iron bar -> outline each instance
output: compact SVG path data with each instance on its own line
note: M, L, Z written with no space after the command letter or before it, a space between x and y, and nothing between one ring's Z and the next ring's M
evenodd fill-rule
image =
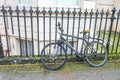
M113 8L112 12L111 21L109 32L107 43L106 49L107 47L107 52L109 53L110 40L111 36L112 29L114 20L115 20L115 16L116 8Z
M40 31L39 26L39 14L40 12L38 6L36 10L36 12L35 10L37 17L37 37L38 49L38 57L40 54L40 48L39 35L39 29Z
M31 30L32 42L32 56L34 56L34 40L33 37L34 39L33 34L34 36L33 31L33 16L32 18L33 14L33 11L31 6L29 11L30 13L31 25Z
M26 51L25 49L26 55L27 57L28 55L28 49L27 36L27 32L26 19L26 14L27 10L25 8L25 6L24 6L22 11L24 16L24 26L25 38L25 45Z
M16 6L16 11L15 9L17 16L18 29L19 40L20 50L20 55L22 58L22 49L21 46L22 48L21 43L21 37L20 24L19 14L20 10L19 11L18 6Z

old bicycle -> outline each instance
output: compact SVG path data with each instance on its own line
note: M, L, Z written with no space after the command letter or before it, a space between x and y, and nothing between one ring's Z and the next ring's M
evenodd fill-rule
M74 51L76 55L80 57L84 57L87 63L91 66L99 67L100 66L104 65L107 59L107 55L108 56L106 48L103 43L101 39L101 42L99 39L95 39L90 42L85 39L89 38L93 38L92 37L85 35L88 33L90 33L90 30L85 30L81 32L79 32L83 34L83 37L78 37L66 34L63 34L63 30L64 31L60 26L60 23L58 23L58 25L56 26L58 26L61 33L60 34L60 35L59 39L55 42L47 44L42 50L41 53L41 61L43 65L46 69L53 70L57 70L61 68L65 63L67 59L67 52L65 46L69 47L72 51ZM82 40L85 45L86 43L86 47L84 49L84 55L81 53L75 50L69 42L70 41L68 41L62 36L67 36L75 38Z

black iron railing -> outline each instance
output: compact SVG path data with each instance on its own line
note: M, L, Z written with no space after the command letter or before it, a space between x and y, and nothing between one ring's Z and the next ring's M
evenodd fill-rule
M116 54L120 54L120 20L119 22L120 16L120 9L118 12L114 7L110 12L109 10L105 11L103 10L99 11L98 8L96 11L92 10L83 10L76 8L72 9L68 8L69 9L61 8L47 8L43 7L43 9L38 7L34 8L30 7L29 9L24 6L22 9L17 6L14 10L10 7L6 8L3 6L2 6L0 14L0 19L4 21L3 25L5 26L0 26L1 27L0 29L5 31L1 32L0 31L1 37L7 37L1 39L5 39L4 42L1 43L6 44L6 46L3 46L4 51L6 50L8 51L7 55L10 56L14 55L23 56L31 56L40 55L40 52L43 47L48 43L50 43L57 40L58 36L57 31L58 33L58 30L56 25L59 21L61 23L61 27L63 28L65 33L70 34L76 36L82 36L78 33L81 31L86 29L90 29L91 31L90 35L93 37L102 38L105 43L106 46L109 53ZM69 38L67 35L66 39L71 42L72 46L74 46L76 49L77 51L79 48L79 42L80 41L73 38ZM72 51L71 53L70 52L71 56L73 55ZM84 48L82 47L80 47L80 48Z

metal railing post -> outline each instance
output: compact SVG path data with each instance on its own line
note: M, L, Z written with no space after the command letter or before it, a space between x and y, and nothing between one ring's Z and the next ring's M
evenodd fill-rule
M33 14L34 10L33 12L32 8L31 6L29 11L30 13L31 26L31 31L32 43L32 56L34 56L34 38L33 25Z
M108 37L106 48L107 48L107 52L109 53L110 40L111 36L112 29L114 20L115 20L115 16L116 8L114 7L112 11L111 21L110 26Z
M23 11L22 9L24 21L24 26L25 38L25 46L26 50L25 53L26 51L26 56L28 56L28 45L27 34L27 30L26 19L26 15L27 9L26 11L25 6L23 6Z
M40 11L38 7L37 6L36 12L35 10L37 17L37 37L38 49L38 57L40 54L40 45L39 38L40 40L39 33L40 32L39 29L40 31L39 26L40 28L39 21L39 15Z
M6 40L7 48L6 52L8 55L9 57L10 55L10 51L9 53L10 50L8 37L8 33L6 20L6 16L5 13L6 15L6 10L4 6L2 6L2 11L1 9L3 16L4 22L5 32Z
M20 49L20 55L22 58L22 50L21 37L21 33L20 28L21 30L20 26L20 22L19 15L20 11L17 5L16 7L16 11L15 9L17 19L18 29L19 42L20 47L19 45Z

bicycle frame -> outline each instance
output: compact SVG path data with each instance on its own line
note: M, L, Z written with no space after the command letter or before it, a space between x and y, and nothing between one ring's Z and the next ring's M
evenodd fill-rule
M74 51L76 55L77 54L81 52L76 51L72 46L63 36L65 36L75 38L83 41L84 44L84 41L86 45L87 44L90 42L86 41L87 36L86 38L86 34L83 35L83 39L82 37L78 37L66 34L60 33L60 37L58 41L62 41L60 42L63 43L68 47Z
M75 38L81 40L82 40L82 45L85 43L87 46L89 43L86 39L88 38L86 37L94 39L92 40L95 41L93 40L103 41L103 40L96 38L91 37L85 34L89 33L89 31L87 32L84 31L79 33L83 33L83 37L72 36L72 35L67 34L63 34L63 30L64 31L60 26L60 22L58 22L58 25L57 25L59 29L61 32L60 34L59 32L60 36L58 42L60 41L61 42L62 40L62 44L63 43L68 47L71 49L77 54L82 53L77 51L71 46L71 44L62 36L65 36ZM78 56L79 56L79 55L78 54Z

